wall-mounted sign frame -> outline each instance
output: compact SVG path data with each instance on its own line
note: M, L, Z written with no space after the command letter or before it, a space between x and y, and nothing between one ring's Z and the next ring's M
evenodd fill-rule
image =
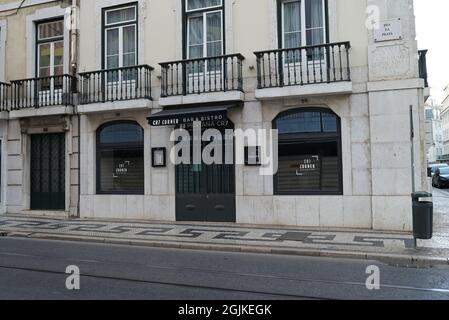
M245 149L245 165L248 166L260 166L261 164L261 156L260 158L261 152L261 147L259 146L246 146Z
M166 148L152 148L152 166L153 168L157 168L166 167Z

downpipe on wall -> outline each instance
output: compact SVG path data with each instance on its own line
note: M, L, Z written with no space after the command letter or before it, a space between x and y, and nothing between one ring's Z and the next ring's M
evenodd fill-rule
M70 62L72 75L76 75L78 71L78 52L79 30L79 20L78 22L79 14L79 0L72 0L71 11L71 25L70 23L71 31L71 57ZM77 128L78 144L78 184L77 213L76 217L79 218L80 216L80 205L81 183L81 176L80 172L81 156L80 152L81 148L80 123L80 116L78 112L78 101L79 97L76 97L75 104L75 112L77 119L78 124ZM75 88L78 88L78 84L75 82Z

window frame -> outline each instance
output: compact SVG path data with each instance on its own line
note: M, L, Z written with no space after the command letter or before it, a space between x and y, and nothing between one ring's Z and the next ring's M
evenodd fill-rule
M6 80L5 77L5 61L6 47L7 31L7 27L6 20L1 20L0 18L0 81L4 82Z
M3 158L4 154L3 150L4 144L4 139L2 136L0 139L0 205L4 203L4 197L3 193L6 188L4 188L4 180L6 180L4 176L3 168L4 164Z
M203 57L208 57L207 54L208 47L207 46L209 42L207 40L207 15L209 14L220 13L221 19L222 22L223 20L223 11L221 10L212 10L208 11L204 11L202 13L201 11L201 16L203 20L203 39L202 43L203 49ZM186 49L187 53L187 59L197 59L195 58L191 58L190 55L190 32L189 34L190 26L190 19L188 18L195 17L199 17L200 15L200 14L191 14L187 19L187 43L186 41L187 47ZM221 43L221 48L222 54L224 51L224 45L223 40L224 42L223 33L223 29L222 29L220 41ZM212 41L215 42L219 42L217 41Z
M277 17L278 39L278 49L285 49L284 26L284 4L294 2L301 1L301 47L308 46L307 41L307 31L317 29L315 28L307 29L306 19L305 12L305 0L277 0ZM322 0L324 13L323 15L324 43L329 43L329 9L328 0Z
M219 8L224 6L224 1L226 0L220 0L221 3L219 5L202 8L190 10L188 8L188 4L189 0L184 0L185 10L186 13L189 13L201 11L208 11L212 9Z
M278 173L273 175L273 195L278 196L303 196L307 195L312 196L322 196L326 195L333 196L344 196L343 173L343 164L342 141L341 122L341 118L330 109L323 107L300 107L281 112L276 116L272 122L272 129L277 130L277 121L281 118L293 114L308 112L317 112L331 114L337 117L337 131L333 133L324 132L318 133L284 134L285 135L289 135L299 141L311 141L315 140L319 143L319 139L326 140L335 139L337 143L337 155L338 159L337 163L338 177L338 190L334 191L302 191L298 192L294 191L290 192L282 192L278 191ZM279 134L277 153L277 158L279 158L279 146L281 139Z
M52 37L50 38L40 39L39 31L39 27L45 24L54 22L61 21L64 26L65 21L64 17L57 17L53 18L35 22L35 77L40 79L40 53L39 49L41 45L50 44L50 64L49 66L50 70L50 74L48 77L56 76L54 74L54 48L55 44L61 42L63 45L63 50L65 53L66 47L65 49L66 41L64 36L64 32L61 36ZM62 63L63 71L67 62L63 52L63 65ZM62 74L64 74L64 70Z
M139 65L139 24L139 11L138 2L132 2L118 5L104 8L102 8L102 24L101 28L102 48L101 57L102 70L106 70L107 56L107 37L106 35L108 30L119 29L119 65L117 68L123 68L123 52L120 53L123 49L123 37L120 36L123 32L123 29L128 26L134 25L135 29L135 62L134 66ZM107 13L113 11L117 11L129 8L134 7L135 11L135 19L133 20L124 21L115 23L107 24L106 19ZM122 61L122 66L120 66L120 61Z
M105 8L103 13L105 18L104 22L104 26L107 27L113 27L117 25L123 24L127 24L135 22L137 22L138 19L137 14L137 5L135 4L127 4L123 5ZM120 10L130 9L128 8L133 8L135 17L134 19L130 20L123 21L111 23L107 23L107 19L106 18L108 13L116 11L122 11Z
M132 124L137 126L141 128L143 133L142 152L144 166L143 170L145 174L145 134L144 129L137 121L129 120L118 120L104 123L98 127L95 132L96 138L95 155L96 153L96 168L95 166L96 174L96 195L145 195L145 178L143 177L144 186L142 190L126 191L101 191L101 159L100 155L102 150L108 149L115 148L123 150L126 149L134 149L141 146L136 144L110 143L112 144L102 145L100 142L100 137L101 131L107 127L122 124Z
M192 16L197 16L201 14L203 18L203 59L207 57L207 35L204 31L206 30L206 17L207 13L221 12L221 16L222 30L221 35L222 51L222 55L226 55L226 45L225 41L226 37L225 0L221 0L221 6L216 6L191 10L187 10L188 6L187 1L189 0L181 0L182 4L182 57L184 61L189 59L189 18ZM205 51L206 55L204 55Z

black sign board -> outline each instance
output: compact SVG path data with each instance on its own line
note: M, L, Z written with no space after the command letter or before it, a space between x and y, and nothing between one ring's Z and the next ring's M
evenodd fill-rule
M169 108L148 117L149 124L156 127L163 126L182 126L190 124L190 125L194 122L198 121L208 127L222 127L227 126L228 121L228 117L227 113L229 108L235 107L235 105L223 105L219 106L215 106L191 108Z

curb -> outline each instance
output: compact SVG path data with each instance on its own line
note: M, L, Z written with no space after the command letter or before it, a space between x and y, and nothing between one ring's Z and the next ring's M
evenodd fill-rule
M441 257L435 257L420 255L395 254L373 253L368 253L353 251L320 250L306 249L282 249L265 247L232 245L212 244L169 242L145 240L125 240L113 238L99 238L51 234L35 233L8 232L4 233L7 237L16 237L45 240L53 240L92 243L119 245L125 245L158 248L187 249L192 250L210 250L223 252L286 255L312 257L335 258L367 260L372 260L390 264L404 266L427 267L437 265L449 265L449 258Z

